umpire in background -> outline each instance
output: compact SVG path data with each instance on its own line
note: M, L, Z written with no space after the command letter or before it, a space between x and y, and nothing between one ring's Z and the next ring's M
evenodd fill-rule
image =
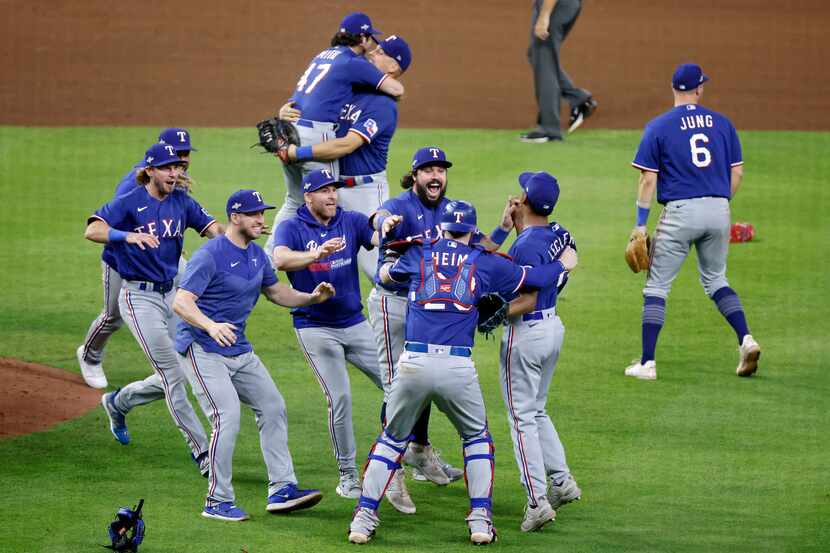
M575 86L561 65L560 55L561 45L573 27L581 10L581 0L534 0L528 59L532 67L534 76L534 89L538 107L537 128L529 133L521 135L522 142L539 143L563 140L560 125L560 102L563 97L568 101L571 107L571 112L568 133L575 131L596 108L597 104L588 91Z

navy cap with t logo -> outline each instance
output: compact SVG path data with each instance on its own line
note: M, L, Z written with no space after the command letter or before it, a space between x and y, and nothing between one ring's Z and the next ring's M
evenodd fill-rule
M547 216L552 212L558 200L560 191L557 179L548 173L543 171L541 172L524 172L519 177L519 183L527 195L528 201L531 206L536 213Z
M199 151L192 146L189 132L185 129L181 128L167 128L160 133L158 142L171 145L178 151Z
M710 79L703 73L701 67L696 64L687 63L679 65L674 72L672 80L672 87L677 90L684 91L693 90Z
M261 193L252 189L243 189L235 192L229 197L226 207L226 212L229 217L231 213L252 213L276 208L274 206L264 203Z

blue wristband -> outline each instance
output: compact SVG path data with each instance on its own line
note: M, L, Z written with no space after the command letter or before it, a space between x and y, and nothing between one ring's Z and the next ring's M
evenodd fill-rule
M123 231L112 228L109 229L108 236L108 242L113 243L126 241L127 236L128 232Z
M636 226L646 226L650 211L650 208L646 207L645 209L638 204L636 204L637 208Z
M304 146L296 148L296 153L297 161L308 161L312 159L312 146Z
M490 233L490 239L495 243L500 246L501 246L509 235L510 231L502 229L499 225Z

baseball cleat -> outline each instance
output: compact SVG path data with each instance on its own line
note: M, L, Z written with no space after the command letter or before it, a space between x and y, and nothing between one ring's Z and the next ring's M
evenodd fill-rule
M525 510L525 514L520 526L522 532L530 532L540 530L545 525L555 520L556 516L556 512L546 500L542 500L534 507L527 505Z
M385 496L391 505L398 511L404 514L414 514L416 511L416 506L412 500L405 483L405 471L401 468L396 471L385 493Z
M473 545L487 545L497 540L496 530L492 523L489 511L484 508L473 508L470 512L466 520L468 525L470 536L470 540Z
M84 356L84 345L80 345L76 351L76 355L80 368L82 376L88 386L97 389L103 389L107 387L108 383L101 364L92 364L85 361Z
M376 513L370 509L363 507L357 507L354 512L352 521L349 529L348 542L358 544L365 544L374 536L375 530L379 524L379 519Z
M747 377L752 376L757 370L757 366L761 353L761 348L751 335L748 334L744 336L742 343L739 348L740 358L739 364L736 370L737 376Z
M562 137L558 136L548 135L540 131L531 131L531 132L520 135L520 141L527 143L544 143L554 141L562 141Z
M198 457L191 453L191 456L194 462L198 465L200 474L206 478L209 476L210 463L209 462L208 452L202 452Z
M566 504L581 499L581 491L572 475L569 474L564 480L556 484L551 476L547 494L548 501L553 509L557 509Z
M404 462L416 468L430 481L438 485L446 485L451 482L443 470L434 452L432 446L428 445L424 446L411 441L404 455Z
M356 473L347 472L340 474L339 484L337 486L335 492L341 497L352 499L359 499L362 490L361 485Z
M656 364L654 360L646 361L645 365L635 360L632 365L628 366L625 370L625 375L635 377L644 380L656 380Z
M202 513L202 517L233 522L238 522L250 519L248 514L243 510L237 507L231 502L223 502L212 506L205 506Z
M309 508L317 504L322 498L322 493L316 489L298 489L296 484L289 484L280 489L269 497L266 510L270 512L289 512Z
M123 445L128 445L130 441L128 430L125 421L125 416L118 411L114 404L114 400L120 390L120 388L114 392L102 394L101 402L109 421L110 430L115 439Z
M576 107L571 110L570 122L569 124L568 133L572 133L576 130L583 124L584 120L591 116L596 109L598 104L593 98L589 97L584 103Z
M444 461L439 450L433 448L436 459L441 468L446 475L450 482L454 482L462 478L464 474L464 471L453 466L449 462ZM429 479L417 468L413 467L411 470L412 479L421 482L425 482Z

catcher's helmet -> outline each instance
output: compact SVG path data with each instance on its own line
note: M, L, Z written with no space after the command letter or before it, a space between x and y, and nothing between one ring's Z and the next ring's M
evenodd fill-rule
M448 202L440 216L440 230L453 231L466 233L475 231L477 222L475 207L470 203L459 200Z

